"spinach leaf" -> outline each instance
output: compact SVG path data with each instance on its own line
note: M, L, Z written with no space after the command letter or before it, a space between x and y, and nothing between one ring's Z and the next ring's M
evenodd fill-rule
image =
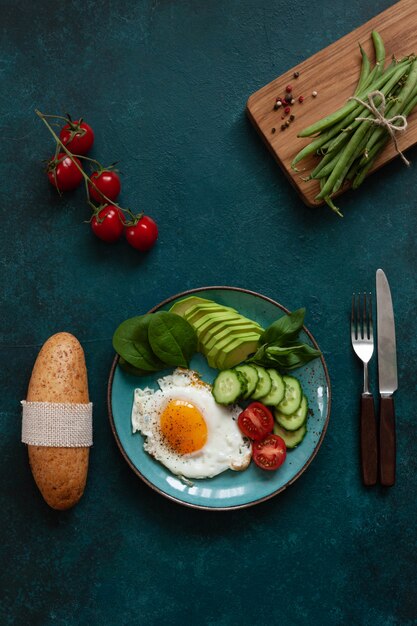
M304 322L305 312L305 308L302 308L281 317L271 324L263 333L260 338L260 342L277 345L288 345L288 342L296 340Z
M116 330L113 336L113 346L115 350L127 363L136 368L150 372L165 369L164 363L157 358L152 349L148 339L148 329L152 316L149 314L131 318L122 322Z
M118 363L122 370L131 375L138 376L145 376L150 374L150 372L145 370L140 369L133 366L129 363L122 357L120 357Z
M148 331L148 337L153 353L167 365L188 367L189 361L197 349L197 336L195 331L188 321L176 314L164 311L160 311L152 314Z

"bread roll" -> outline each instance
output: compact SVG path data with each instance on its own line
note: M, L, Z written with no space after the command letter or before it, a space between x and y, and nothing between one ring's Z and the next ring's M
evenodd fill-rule
M87 372L83 350L79 342L73 335L63 332L51 336L43 346L37 358L32 372L27 395L27 402L78 403L89 403ZM29 462L36 483L43 497L50 507L60 510L69 509L77 503L83 494L87 478L89 455L89 447L49 447L28 445Z

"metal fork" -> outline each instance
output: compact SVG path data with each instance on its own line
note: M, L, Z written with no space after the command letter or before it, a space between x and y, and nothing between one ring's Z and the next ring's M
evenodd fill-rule
M377 481L377 430L373 395L369 389L368 364L372 357L374 350L372 307L372 294L361 293L352 295L351 330L351 342L355 353L363 363L363 391L361 396L360 415L360 442L362 477L364 485L369 486L375 485Z

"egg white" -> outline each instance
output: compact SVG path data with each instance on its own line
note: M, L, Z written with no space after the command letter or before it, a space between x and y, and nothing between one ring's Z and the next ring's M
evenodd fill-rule
M239 471L246 469L251 460L251 444L241 433L237 424L237 418L242 409L238 406L226 407L217 404L211 392L211 387L202 381L194 371L177 368L172 374L158 380L159 390L155 391L149 388L135 390L132 414L132 423L133 433L138 431L146 438L143 449L164 465L174 474L188 478L211 478L228 469ZM171 449L164 440L160 428L160 417L167 404L173 400L184 400L190 402L200 411L207 425L207 441L200 450L182 455Z

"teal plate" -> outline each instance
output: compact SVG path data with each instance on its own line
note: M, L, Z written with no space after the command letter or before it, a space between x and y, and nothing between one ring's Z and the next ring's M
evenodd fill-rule
M214 510L227 510L247 507L259 503L276 495L293 483L307 468L315 456L323 440L330 415L331 396L330 383L326 365L322 356L296 371L309 402L308 432L302 443L288 454L284 465L275 472L262 471L253 463L243 472L227 471L211 479L198 479L188 486L143 450L143 436L139 433L132 434L131 423L134 388L148 386L158 390L157 379L172 371L159 372L155 375L138 378L125 373L118 365L117 355L110 373L108 388L108 407L111 426L120 451L134 472L147 484L162 495L178 503L194 508ZM168 310L175 301L196 293L200 296L237 309L240 313L266 327L281 315L289 311L276 302L255 292L231 287L206 287L181 293L161 303L151 310ZM216 375L216 370L211 369L202 355L196 353L189 367L199 372L203 379L211 383ZM304 327L301 336L304 341L318 347L311 333Z

